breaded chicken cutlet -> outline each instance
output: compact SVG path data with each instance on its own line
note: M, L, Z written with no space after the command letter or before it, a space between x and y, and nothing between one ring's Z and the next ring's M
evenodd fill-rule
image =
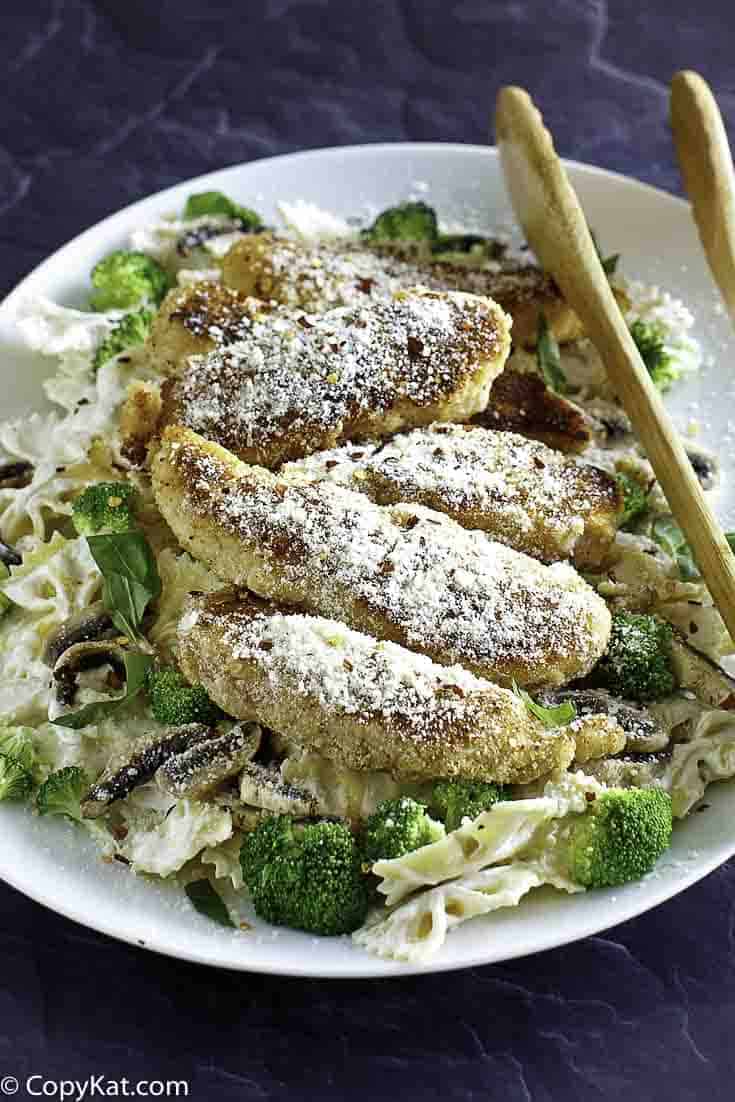
M363 493L379 505L414 502L448 515L465 528L481 530L502 543L548 563L571 558L578 567L592 568L601 564L617 532L623 497L615 479L603 470L574 461L536 441L515 434L462 425L438 424L397 435L385 443L347 446L314 455L281 468L278 475L289 483L326 481Z
M269 467L363 436L384 437L401 429L440 420L465 421L485 407L492 382L503 369L510 347L509 319L492 300L469 295L418 290L399 292L392 298L328 312L320 316L285 316L278 311L250 324L245 338L205 356L190 358L177 377L167 380L163 387L161 425L181 424L220 444L247 461Z
M601 722L593 735L580 733L578 746L573 728L548 730L530 713L516 693L474 676L459 666L443 666L391 642L382 642L331 620L296 613L242 592L227 591L191 599L179 628L179 660L188 680L203 684L210 696L231 716L256 719L300 745L357 770L385 770L400 778L416 780L455 776L511 783L530 781L568 764L585 749L595 757L620 750L626 739L617 725Z
M612 622L604 601L566 563L546 566L475 531L467 531L446 516L417 505L378 506L362 494L330 484L291 485L264 469L246 465L223 449L184 428L168 427L151 464L155 501L183 547L214 568L220 577L250 590L344 622L355 628L419 651L444 664L460 663L477 674L506 685L515 681L527 687L555 686L585 675L604 651Z
M581 322L564 300L552 278L533 265L513 263L495 264L490 268L473 269L463 265L428 260L424 263L408 262L392 255L381 255L351 243L341 245L311 244L267 234L252 234L237 241L222 260L223 283L242 294L317 313L339 306L350 306L375 298L383 298L398 290L420 285L435 290L456 290L493 298L513 319L513 338L517 344L533 346L536 342L539 316L543 312L552 333L560 343L582 336Z
M147 359L162 375L169 376L177 374L191 356L208 354L218 348L245 339L249 334L255 321L261 320L270 310L269 305L255 298L246 296L216 281L204 280L189 285L172 289L165 297L153 322L147 342Z
M583 452L591 443L593 435L590 419L579 406L560 395L547 385L538 373L516 370L512 356L506 367L493 385L487 406L472 418L472 423L493 430L516 433L541 442L562 452L576 454Z

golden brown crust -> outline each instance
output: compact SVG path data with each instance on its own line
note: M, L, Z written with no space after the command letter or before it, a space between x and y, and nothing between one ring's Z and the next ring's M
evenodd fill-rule
M559 395L546 385L538 374L514 370L511 363L494 382L486 408L472 418L472 423L491 429L514 432L542 442L565 453L581 453L592 440L592 432L585 414L578 406Z
M439 263L431 266L430 270L434 279L442 285L493 297L513 319L513 341L516 346L535 347L538 333L539 317L543 313L551 332L559 343L565 343L583 336L583 326L577 315L566 302L552 277L534 265L521 265L496 271L476 270L464 266Z
M205 355L218 347L243 338L247 334L254 319L263 315L267 309L264 303L244 296L218 282L202 281L187 286L174 288L166 296L153 323L147 344L149 360L161 374L169 376L177 374L190 356Z
M156 430L161 411L161 396L157 385L138 380L130 383L119 417L119 428L121 440L121 453L133 466L143 466L146 460L148 445Z
M494 302L474 296L418 289L355 308L334 310L317 317L276 312L254 323L246 338L206 357L190 359L178 377L163 386L161 426L180 423L219 443L248 462L269 467L363 436L385 437L406 426L421 425L436 420L467 420L486 404L490 386L504 365L510 348L509 319Z
M604 651L610 631L610 615L602 599L566 564L547 567L476 532L464 530L447 517L415 505L376 506L361 494L326 484L290 485L262 468L245 466L223 449L182 428L168 428L154 459L152 472L155 497L161 511L183 545L225 579L259 593L343 621L376 637L392 640L444 663L460 662L475 673L506 685L513 682L532 687L559 685L585 675Z
M396 290L421 284L431 289L460 291L493 298L513 318L513 343L530 347L536 345L539 315L544 314L551 331L559 342L567 342L583 335L581 322L566 302L552 278L534 265L505 262L483 269L475 269L466 265L434 261L419 254L407 260L389 251L371 250L351 242L338 245L312 244L262 234L247 236L234 244L223 260L223 280L229 286L244 294L316 312L374 297L383 297Z
M381 643L333 621L298 614L241 592L228 591L192 600L180 627L179 656L183 671L190 680L203 683L212 698L229 714L242 718L253 718L305 747L357 770L385 770L400 778L419 779L458 776L492 779L505 783L530 781L571 762L575 742L565 730L548 731L529 713L517 695L458 669L442 666L393 644Z
M320 453L281 468L281 477L290 482L328 481L365 494L380 506L406 502L422 505L450 516L465 528L481 530L500 542L548 563L572 558L578 567L590 568L601 565L617 532L623 499L616 479L601 469L572 460L542 444L511 432L495 432L481 427L437 423L426 428L398 434L386 443L355 445Z

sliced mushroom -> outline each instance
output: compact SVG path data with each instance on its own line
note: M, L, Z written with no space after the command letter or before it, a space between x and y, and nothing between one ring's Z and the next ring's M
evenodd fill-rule
M632 425L628 416L622 408L613 402L602 399L596 399L585 404L585 411L592 420L594 436L597 444L604 447L611 446L618 446L624 443L632 434Z
M665 776L671 759L672 747L665 750L649 754L630 754L626 752L620 755L612 756L585 763L584 772L610 787L626 788L631 787L658 787Z
M156 775L156 781L163 790L178 798L184 797L199 798L210 792L227 779L240 772L258 750L261 737L261 727L255 723L237 724L233 729L225 734L199 742L183 753L173 755L163 762Z
M50 713L49 719L57 719L64 709L74 704L79 687L79 678L82 673L109 666L110 670L105 680L104 688L111 690L110 695L114 697L120 695L119 690L124 688L126 675L124 659L125 649L110 639L77 643L66 648L54 665L53 674L56 704L61 706L61 710Z
M18 461L0 465L0 489L5 489L22 488L28 485L32 481L34 470L32 463L22 461Z
M7 567L20 565L22 562L22 555L14 548L0 539L0 561Z
M669 743L669 736L659 721L644 708L630 702L618 699L605 690L599 689L564 689L543 693L539 698L545 706L555 706L569 699L574 703L578 716L597 715L606 715L617 722L626 735L626 751L647 753L662 750Z
M720 481L720 465L716 456L706 449L690 442L686 442L685 449L691 465L703 490L707 491L714 490Z
M241 232L243 228L242 220L236 219L225 222L211 223L203 223L187 231L176 240L176 252L183 258L187 258L198 248L207 241L217 236L235 232Z
M240 794L242 803L278 814L289 814L298 819L313 816L319 813L318 801L312 794L303 789L285 782L278 769L250 762L244 769L241 777Z
M173 755L185 753L197 745L212 738L213 729L202 724L193 724L180 727L167 727L135 740L122 755L118 754L110 761L98 780L90 789L82 802L82 815L86 818L95 818L103 814L112 803L125 797L136 787L152 779L165 761Z
M672 641L671 657L673 671L680 688L692 692L699 701L710 707L725 709L735 709L735 679L707 655L691 646L682 636L676 633Z
M50 667L54 667L62 655L72 646L77 644L113 638L116 633L112 620L102 601L98 601L71 617L59 626L47 639L42 656L45 664Z

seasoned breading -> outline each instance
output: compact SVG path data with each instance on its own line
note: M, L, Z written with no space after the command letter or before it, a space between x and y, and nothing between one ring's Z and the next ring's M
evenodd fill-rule
M473 269L465 265L427 260L407 262L395 256L376 253L353 243L341 245L312 244L261 234L246 236L234 244L223 260L223 281L242 294L315 312L385 297L397 290L422 285L431 289L463 291L495 299L513 319L513 337L517 344L532 345L536 343L539 314L543 312L554 336L560 343L582 336L581 322L564 300L552 278L533 265L502 261L485 269Z
M264 316L269 307L261 301L242 295L218 282L202 281L186 286L174 288L165 297L154 320L147 342L148 359L162 375L175 375L190 356L207 354L216 348L243 339L249 334L253 321Z
M512 358L505 370L494 382L486 408L472 418L472 423L491 429L514 432L542 442L553 448L566 453L579 453L585 450L592 440L590 420L580 408L548 387L539 374L515 370Z
M567 564L546 565L488 539L483 532L467 531L447 517L418 505L378 506L361 494L330 484L290 485L264 469L246 466L224 450L185 429L168 428L153 462L153 488L159 508L184 546L195 556L212 565L220 577L257 592L345 622L355 628L423 652L441 663L461 663L477 674L505 684L551 687L585 675L604 651L610 631L610 615L603 600Z
M465 266L436 263L430 267L431 284L490 296L502 306L513 319L513 340L517 346L534 347L537 342L539 315L544 314L551 333L560 344L578 339L584 333L581 321L564 299L553 278L534 265L509 264L496 271L469 268Z
M159 387L155 384L139 380L135 380L129 384L125 400L120 409L119 418L120 448L122 456L135 466L142 466L145 461L149 442L156 430L161 410L161 399Z
M456 775L524 783L569 764L575 752L574 739L564 730L547 731L513 692L476 677L459 666L442 666L391 642L382 642L329 619L297 614L249 595L230 591L191 599L179 629L179 657L185 677L203 684L212 698L230 715L256 719L303 746L356 770L383 770L405 779L426 779Z
M279 475L288 482L330 481L363 493L380 505L408 502L423 505L449 515L465 528L482 530L500 542L548 563L570 558L580 567L599 567L615 536L623 499L615 479L605 471L579 463L539 443L510 432L496 432L479 427L439 424L397 435L383 444L353 445L317 454L281 468Z
M228 448L247 461L269 467L360 436L387 436L406 426L426 424L434 420L465 421L486 405L491 384L503 368L510 346L509 319L495 303L482 297L416 290L397 293L393 298L318 316L285 316L279 311L253 324L245 338L208 356L190 359L179 377L164 384L161 425L182 424Z

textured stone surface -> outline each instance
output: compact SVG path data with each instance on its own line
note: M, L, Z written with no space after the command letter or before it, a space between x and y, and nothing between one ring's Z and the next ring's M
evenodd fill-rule
M0 236L3 290L11 286L52 249L111 211L158 188L222 165L303 147L377 140L427 139L484 142L489 104L499 83L523 83L540 99L563 152L676 190L678 179L666 124L666 81L676 67L696 67L711 79L731 126L735 126L735 16L730 2L599 0L243 0L4 0L0 44ZM0 891L0 1075L82 1079L94 1073L135 1078L187 1078L196 1099L416 1099L592 1102L628 1096L636 1102L725 1102L733 1097L735 1000L735 864L729 864L678 898L635 921L571 947L503 965L427 978L340 984L230 975L169 961L110 941L53 915L4 886Z

